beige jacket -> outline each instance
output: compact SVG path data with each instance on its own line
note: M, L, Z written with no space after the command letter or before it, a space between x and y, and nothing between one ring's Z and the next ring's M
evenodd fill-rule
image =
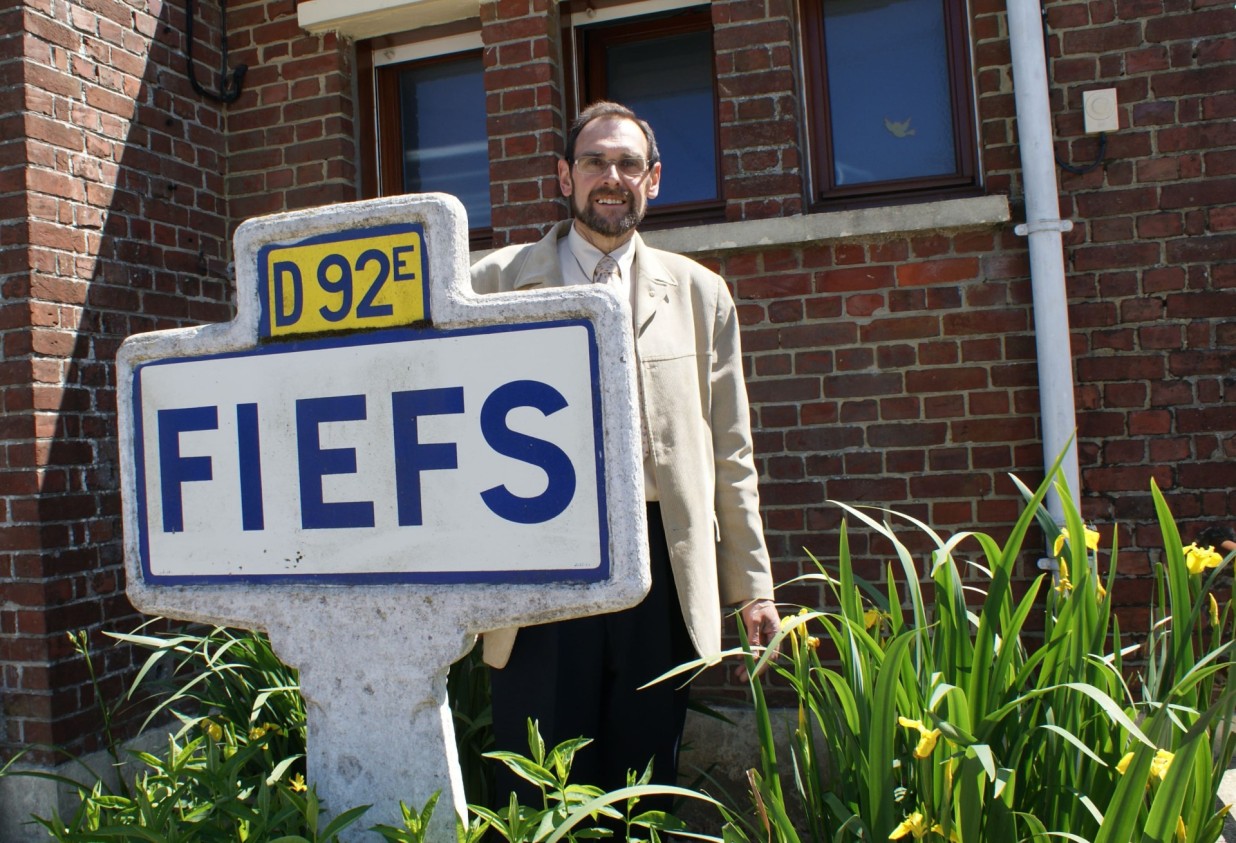
M721 277L688 258L647 247L636 233L634 268L636 345L643 403L648 423L656 482L675 581L688 631L698 653L708 657L720 651L722 604L737 605L772 596L770 566L762 531L736 309ZM568 233L570 221L563 221L535 244L502 248L472 266L472 286L481 293L563 285L557 241ZM514 628L484 634L484 660L494 667L504 667L515 639Z

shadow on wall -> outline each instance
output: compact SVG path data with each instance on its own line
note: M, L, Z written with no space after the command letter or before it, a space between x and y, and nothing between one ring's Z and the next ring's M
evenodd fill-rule
M153 4L159 18L127 5L102 3L88 7L72 4L27 10L21 60L24 76L28 274L13 274L4 282L4 299L29 301L29 340L17 344L8 332L2 356L29 360L32 432L25 448L10 447L8 470L25 470L36 477L24 499L12 501L6 526L28 526L32 540L13 552L13 577L4 594L20 621L0 639L5 758L24 745L54 745L75 754L90 754L103 746L103 725L83 660L75 654L66 631L90 630L102 692L116 706L133 675L134 655L101 636L103 629L131 629L141 620L125 598L116 421L115 351L129 334L232 318L231 283L226 279L227 230L224 165L225 134L220 106L195 94L185 74L185 7ZM32 809L49 815L56 788L49 782L23 777L5 779L0 790L0 839L19 842L38 829L22 825ZM198 10L196 53L204 76L218 66L218 6ZM44 770L62 764L65 756L42 748L22 760ZM130 707L114 725L121 738L132 736L144 713Z

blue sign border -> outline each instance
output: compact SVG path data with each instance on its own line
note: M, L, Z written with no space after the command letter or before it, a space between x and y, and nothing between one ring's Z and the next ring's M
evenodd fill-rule
M368 585L400 583L445 584L479 583L502 584L567 582L598 582L609 578L611 567L605 483L604 449L598 351L594 325L588 320L573 319L448 330L395 328L372 333L351 334L261 346L244 351L153 360L136 366L133 375L132 405L135 433L134 454L135 460L140 562L144 581L149 585L248 584L345 584ZM456 572L380 572L337 574L236 574L173 576L152 574L150 566L149 534L142 406L142 372L149 367L197 361L294 353L327 349L419 341L461 336L514 332L580 325L587 330L592 398L597 487L600 564L590 569L511 571L497 569Z
M272 318L267 267L267 256L271 250L302 247L334 242L392 235L413 232L419 235L421 247L421 263L423 271L421 286L424 313L422 322L432 324L430 288L429 246L422 223L409 222L349 229L293 241L264 244L258 251L257 264L258 290L260 307L258 331L260 340L282 340L283 336L275 336L270 333L270 324ZM304 334L291 334L286 341L293 342L310 335ZM347 327L348 332L365 330L364 326L352 326ZM387 326L375 330L395 330L400 326Z

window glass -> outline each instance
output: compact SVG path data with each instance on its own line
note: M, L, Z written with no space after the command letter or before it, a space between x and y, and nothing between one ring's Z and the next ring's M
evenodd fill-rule
M980 185L969 57L966 0L802 0L805 78L808 97L808 120L815 200L826 203L893 199L971 191Z
M664 205L717 199L716 123L713 85L711 33L704 31L670 35L611 45L606 53L607 97L631 108L653 126L667 177L656 202Z
M835 183L840 186L950 174L955 171L955 147L943 7L939 0L824 0L824 26Z
M402 187L404 192L445 192L457 196L466 207L470 228L488 228L491 224L488 151L482 59L478 54L448 59L411 63L398 69L399 116L402 141Z
M575 77L567 87L576 110L600 99L622 102L648 121L655 131L664 171L658 198L650 203L648 222L651 226L702 222L723 217L718 144L716 78L714 63L711 10L698 4L640 16L617 16L622 7L610 7L611 19L592 21L589 14L574 13Z

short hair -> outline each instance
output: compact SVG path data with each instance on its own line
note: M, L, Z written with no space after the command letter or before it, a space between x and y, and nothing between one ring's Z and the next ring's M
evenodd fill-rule
M565 158L568 163L574 163L576 142L583 129L594 120L606 117L613 117L631 120L638 126L646 138L648 147L648 162L650 166L660 160L659 151L656 143L654 131L648 123L636 115L630 108L614 102L604 101L597 101L583 109L570 126L566 141Z

